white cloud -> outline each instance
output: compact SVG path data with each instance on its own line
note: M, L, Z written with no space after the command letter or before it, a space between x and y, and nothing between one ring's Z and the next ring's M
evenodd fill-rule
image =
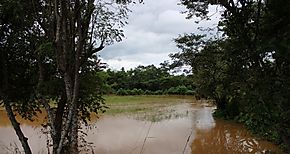
M127 60L123 61L122 59L111 59L107 60L102 60L106 63L111 65L108 67L114 70L119 70L123 67L127 69L128 70L129 68L133 68L139 65L143 65L144 64L134 61Z
M188 20L184 18L187 15L179 13L185 8L178 6L179 0L146 0L144 4L132 5L132 13L130 13L129 21L129 25L126 26L124 30L126 38L121 42L105 48L100 54L104 62L108 63L109 66L114 69L119 69L123 67L127 69L141 65L158 64L169 59L168 55L178 50L175 46L173 39L177 37L179 34L195 32L200 33L197 29L199 26L208 27L212 27L219 19L213 18L215 20L201 22L199 25L195 24L193 20ZM210 12L215 12L215 8L210 8Z

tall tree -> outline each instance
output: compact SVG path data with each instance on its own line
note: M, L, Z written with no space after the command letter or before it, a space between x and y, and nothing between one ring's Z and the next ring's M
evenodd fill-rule
M208 10L209 5L218 5L224 8L221 13L222 17L219 23L218 28L222 31L224 36L212 51L221 51L218 55L208 51L214 44L194 44L196 37L187 36L183 36L177 39L177 46L182 49L181 53L174 55L178 60L188 62L192 67L194 76L201 81L197 86L200 89L204 88L205 83L214 83L207 87L212 87L206 90L206 95L212 98L216 94L222 95L222 106L217 108L222 109L226 116L235 117L244 123L255 132L286 145L285 147L290 147L290 136L284 134L288 134L290 129L288 114L290 110L289 99L289 79L284 77L288 76L289 62L289 38L287 34L289 33L289 20L285 19L289 16L288 10L290 7L289 2L270 0L217 0L208 0L204 1L200 0L181 0L181 3L187 7L188 19L196 16L202 19L209 19ZM221 75L220 82L210 82L215 80L217 75L211 76L214 71ZM199 56L204 55L204 59ZM194 68L202 68L197 70ZM210 79L206 78L206 74ZM217 98L215 102L219 102Z
M34 90L33 87L36 83L35 77L37 73L37 63L35 63L35 55L33 50L30 45L33 35L33 13L31 9L27 9L31 4L30 2L22 1L5 1L1 1L0 8L0 71L0 98L1 104L3 103L13 127L21 143L25 153L32 153L28 143L28 138L23 133L19 124L14 115L14 111L16 111L25 118L31 119L31 115L34 115L38 109L37 105L31 99Z
M78 132L80 107L84 102L80 102L80 82L81 76L92 59L98 58L93 55L103 49L105 45L109 45L115 41L120 41L123 36L122 30L119 29L125 24L124 19L127 15L127 9L125 5L117 5L103 1L95 1L91 0L85 1L57 1L49 1L46 3L41 5L45 11L49 9L51 16L40 17L40 19L47 19L39 22L52 44L54 54L54 59L64 84L65 97L65 104L58 104L58 109L64 112L59 112L58 119L62 119L63 125L59 126L55 123L54 116L51 112L49 105L47 101L43 101L45 107L48 113L55 154L56 153L62 153L65 151L63 147L65 146L69 149L68 152L73 153L78 153ZM67 108L67 112L63 110Z
M1 17L1 80L0 99L4 104L10 119L20 139L26 153L31 153L26 137L23 134L12 110L14 109L24 116L31 117L39 107L43 106L48 114L48 123L53 144L53 153L79 153L78 144L78 131L81 119L86 120L90 115L89 113L93 111L98 112L102 107L100 93L98 89L100 84L97 78L91 78L100 68L100 62L97 57L96 53L116 41L121 41L124 35L121 29L126 23L127 13L128 10L126 5L99 0L75 1L51 0L22 2L23 1L5 1L0 5ZM55 100L56 105L51 106L51 99ZM89 87L87 83L93 83Z

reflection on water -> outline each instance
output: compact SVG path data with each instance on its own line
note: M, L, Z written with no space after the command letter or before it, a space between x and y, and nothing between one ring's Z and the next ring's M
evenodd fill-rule
M13 128L10 126L0 126L0 154L13 154L17 152L15 151L23 151L20 143ZM38 153L42 154L43 153L47 153L46 144L47 136L43 134L43 133L40 126L36 127L35 126L27 125L23 124L21 127L25 135L29 138L28 143L29 141L29 144L32 148L33 153Z
M260 140L253 138L249 132L241 125L221 120L217 120L214 127L210 130L198 129L197 134L191 145L192 153L196 153L211 154L213 153L218 154L239 154L250 153L254 154L269 153L282 153L276 146L268 142Z
M263 153L272 152L281 153L277 147L268 142L259 140L251 136L245 128L237 124L225 121L213 119L212 114L213 107L209 107L205 105L191 103L180 103L180 104L164 108L155 112L150 112L128 116L104 116L92 123L90 127L84 128L84 132L88 134L86 137L87 141L93 143L89 153L108 154L177 154L188 153L197 154L218 153L222 154L243 153ZM1 118L0 123L0 154L5 153L14 153L16 147L21 148L20 144L3 111L0 111ZM29 143L33 149L33 153L47 153L46 143L47 137L42 132L38 122L33 124L26 121L22 127L26 136L29 138ZM45 120L44 115L39 115L39 121Z
M128 153L137 154L142 153L153 154L151 153L162 154L173 153L180 154L183 150L186 140L189 131L191 127L189 119L183 118L179 120L173 119L160 122L156 122L144 121L136 120L132 118L122 117L106 117L101 119L97 123L97 129L95 130L88 131L88 141L93 142L94 144L95 153L108 154L130 154ZM186 148L188 154L190 149Z

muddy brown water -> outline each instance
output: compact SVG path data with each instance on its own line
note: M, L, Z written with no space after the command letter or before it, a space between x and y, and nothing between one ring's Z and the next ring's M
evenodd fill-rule
M83 131L87 133L86 139L90 144L86 148L84 153L88 153L107 154L197 154L236 154L251 153L255 154L266 153L282 153L279 148L271 143L254 137L241 125L231 122L220 120L215 120L212 116L212 112L214 108L204 104L194 103L182 103L167 107L154 112L114 116L104 116L97 120L93 121L89 127L84 127ZM21 126L25 134L29 139L29 143L32 147L33 153L48 153L47 144L48 136L43 134L43 130L40 124L45 120L44 115L39 115L38 121L30 122L19 119L23 123ZM13 153L16 151L21 151L21 147L13 129L9 123L4 111L0 111L0 154Z

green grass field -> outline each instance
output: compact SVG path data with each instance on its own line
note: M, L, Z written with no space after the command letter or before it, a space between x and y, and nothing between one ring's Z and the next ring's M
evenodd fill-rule
M122 114L126 114L135 113L133 114L139 113L157 111L160 109L180 103L189 102L191 99L193 102L194 98L191 96L177 96L161 95L131 96L121 96L109 95L104 97L105 99L106 106L110 108L104 113L110 115Z
M138 116L146 114L146 118L149 118L148 117L153 119L157 117L158 118L164 116L164 114L172 112L172 109L168 109L168 107L187 102L191 103L195 101L194 97L192 96L169 95L144 95L128 96L106 95L104 96L105 102L105 104L108 108L105 113L102 114L105 115L138 115ZM52 100L51 102L51 106L54 106L55 104ZM2 106L0 109L3 109Z

